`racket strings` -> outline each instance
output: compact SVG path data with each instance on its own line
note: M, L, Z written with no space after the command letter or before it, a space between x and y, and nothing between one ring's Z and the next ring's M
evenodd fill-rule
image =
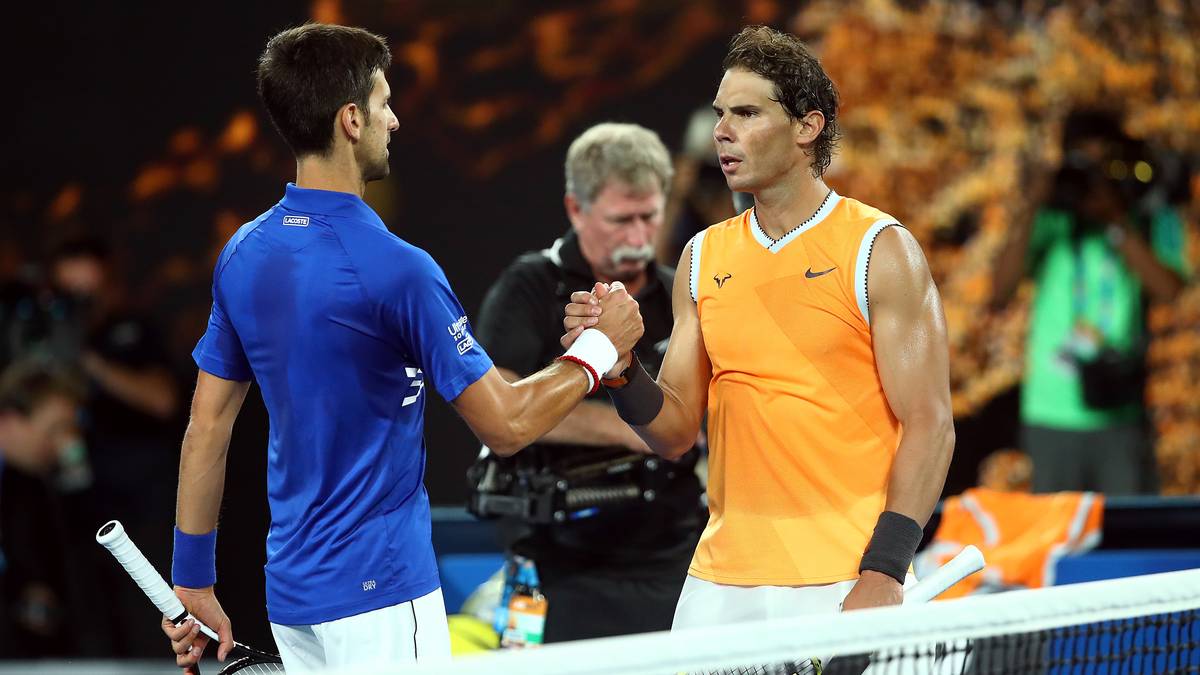
M268 675L278 673L285 673L282 663L276 662L267 662L261 661L253 657L244 657L233 662L227 665L220 671L218 675L234 675L235 673L239 675Z

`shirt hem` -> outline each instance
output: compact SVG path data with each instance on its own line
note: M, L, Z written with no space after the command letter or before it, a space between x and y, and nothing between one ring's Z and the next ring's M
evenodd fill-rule
M451 402L459 397L466 388L479 381L494 365L489 355L484 354L484 361L478 373L468 371L467 373L451 379L447 386L447 390L443 395L444 400Z
M794 577L782 576L747 577L738 577L725 574L720 574L700 569L691 564L688 570L688 574L702 580L720 584L736 586L798 586L821 585L859 579L857 572L823 576L798 576Z
M253 375L242 370L208 354L202 354L202 355L194 357L197 367L201 370L220 378L232 381L244 382L253 380Z
M373 597L369 600L346 604L309 608L298 611L288 611L272 610L268 605L267 612L269 622L279 625L304 626L330 622L403 603L422 597L440 588L440 580L435 578L431 582Z

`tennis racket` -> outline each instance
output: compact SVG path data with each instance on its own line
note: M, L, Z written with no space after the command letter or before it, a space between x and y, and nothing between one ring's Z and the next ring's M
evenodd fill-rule
M113 520L101 527L96 536L97 542L107 548L157 608L177 626L192 617L186 610L171 588L127 535L119 521ZM280 656L236 642L229 656L231 660L219 671L219 675L248 675L285 673ZM200 630L215 642L220 642L214 631L197 620Z

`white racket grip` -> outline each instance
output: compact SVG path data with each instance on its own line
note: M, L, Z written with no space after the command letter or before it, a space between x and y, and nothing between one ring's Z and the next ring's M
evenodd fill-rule
M119 521L113 520L101 527L96 536L96 541L107 549L124 568L145 594L164 615L178 624L189 618L193 618L186 610L172 589L132 541ZM197 620L201 630L212 639L219 639L214 631Z
M917 584L904 592L904 604L921 603L930 601L963 579L983 569L985 565L985 560L980 550L975 545L968 545L951 560L928 575Z

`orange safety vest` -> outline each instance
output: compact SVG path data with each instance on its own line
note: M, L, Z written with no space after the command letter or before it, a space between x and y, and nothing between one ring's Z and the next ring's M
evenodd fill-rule
M939 525L932 542L918 557L915 565L918 577L944 563L969 544L979 547L988 563L983 572L967 578L939 597L945 599L965 596L982 589L996 590L1007 587L1035 588L1053 585L1056 564L1063 556L1092 549L1100 542L1104 501L1103 494L1087 492L1064 492L1048 494L1034 494L971 488L962 494L945 500Z

